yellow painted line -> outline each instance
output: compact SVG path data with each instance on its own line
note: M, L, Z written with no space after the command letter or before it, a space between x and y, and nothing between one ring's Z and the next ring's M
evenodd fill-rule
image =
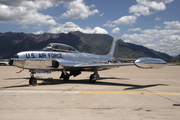
M28 85L29 87L33 87L33 85ZM37 83L36 86L39 86Z
M177 93L155 93L141 92L95 92L85 91L83 92L83 91L79 93L88 94L139 94L152 95L180 95Z

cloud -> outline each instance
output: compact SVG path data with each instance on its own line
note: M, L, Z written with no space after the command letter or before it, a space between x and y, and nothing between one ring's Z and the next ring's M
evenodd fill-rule
M180 31L180 22L179 21L175 21L169 22L170 21L165 21L164 24L166 25L165 28L170 29L179 29Z
M19 0L13 1L15 0L0 0L0 4L10 6L19 6L19 4L21 4L23 0Z
M76 1L74 0L50 0L52 3L57 5L62 3L66 3Z
M150 0L152 1L146 0L136 0L139 5L146 6L150 8L151 9L159 11L164 10L166 9L166 5L165 7L166 2L164 1L165 2L161 1L157 1L153 0L155 1Z
M104 15L104 13L103 13L99 15L100 17Z
M161 20L161 18L160 17L156 17L155 20Z
M22 3L18 6L9 6L1 4L0 5L0 10L1 8L0 15L0 21L14 21L18 22L21 26L26 27L26 25L33 24L37 24L38 26L49 25L55 25L56 23L52 16L46 15L44 15L40 13L38 13L37 9L44 9L53 5L48 2L41 2L37 3L30 1L26 1L22 2L22 1L18 3Z
M131 25L135 23L136 23L136 19L142 15L147 16L151 14L153 14L158 11L161 11L166 9L166 4L171 2L174 0L136 0L137 2L137 4L135 5L131 5L133 6L129 7L129 13L133 13L133 15L121 16L123 17L121 17L117 20L112 21L108 20L103 26L111 27L115 27L119 25Z
M26 8L26 9L30 9L30 10L34 9L41 10L46 9L50 7L53 7L53 3L51 1L45 0L43 1L30 1L22 2L21 5L22 6Z
M41 34L45 33L41 30L37 32L32 33L35 34Z
M82 28L81 28L77 25L72 22L67 22L64 24L58 24L56 27L52 26L50 28L48 32L51 33L68 33L72 31L79 31L84 33L93 34L91 33L102 34L108 34L108 33L105 29L98 27L93 28L95 29L88 28L90 27Z
M123 34L122 37L125 41L126 42L130 42L142 44L149 42L150 42L154 41L153 37L151 35L145 34Z
M44 15L39 13L35 11L30 11L32 12L28 14L21 17L16 20L22 27L26 27L26 25L30 25L30 24L34 25L43 26L51 25L55 25L57 24L55 20L50 16L48 15Z
M138 12L139 13L145 16L147 16L153 13L149 11L149 7L145 6L138 5L134 5L129 8L129 13L136 13L136 16ZM139 16L139 15L138 14L138 16Z
M170 54L171 55L176 55L180 53L180 33L179 22L175 21L170 21L172 22L165 22L166 25L164 29L160 30L156 29L149 29L141 30L141 33L137 34L123 34L122 37L125 41L125 42L129 42L139 44L141 44L152 49L153 49ZM169 29L175 27L177 29Z
M124 25L131 25L136 22L137 17L132 15L128 16L124 16L120 18L117 20L110 22L112 21L106 21L108 22L103 25L103 26L114 27L121 24Z
M163 37L155 43L147 44L145 46L150 48L153 49L167 53L170 55L178 55L180 52L180 41L179 43L180 39L180 36L178 35L170 35L168 36L167 34L166 38L164 37Z
M140 16L139 14L146 16L151 15L149 14L154 14L155 12L164 10L166 9L166 5L164 5L171 2L174 0L136 0L137 2L137 4L130 7L129 9L129 13L134 13L136 15L138 14Z
M75 1L73 0L0 0L0 4L6 5L9 6L18 6L22 4L24 2L30 2L34 3L45 2L50 2L54 4L59 4L65 2L63 3Z
M94 29L91 30L91 32L89 32L89 33L96 33L96 34L108 34L108 32L104 29L99 27L95 27ZM87 33L88 33L88 32Z
M85 4L83 1L84 0L78 0L68 3L67 2L65 6L69 9L68 10L60 16L63 18L69 18L74 20L75 19L80 19L78 18L84 19L90 16L90 15L94 15L100 12L96 9L92 10L89 9L96 7L94 6L96 5L91 5L90 7L86 5Z
M159 29L161 29L161 26L156 25L154 28Z
M39 12L40 11L47 8L52 7L55 5L65 2L70 2L75 0L0 0L0 21L3 22L16 22L23 27L29 27L26 25L35 25L42 26L51 25L55 25L57 24L53 17L49 15L45 15Z
M141 29L139 28L132 28L127 30L129 31L127 32L134 31L141 31Z
M113 34L118 34L120 30L121 29L117 27L115 28L110 32Z
M146 0L150 2L156 1L154 2L162 2L169 3L175 0Z

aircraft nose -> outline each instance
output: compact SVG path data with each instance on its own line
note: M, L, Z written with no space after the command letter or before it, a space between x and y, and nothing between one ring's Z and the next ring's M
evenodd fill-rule
M12 58L9 62L9 65L13 65L13 61L14 62ZM19 56L17 54L12 57L13 58L19 58Z
M19 56L17 54L12 57L13 58L19 58Z
M13 65L13 60L10 60L9 63L9 65Z

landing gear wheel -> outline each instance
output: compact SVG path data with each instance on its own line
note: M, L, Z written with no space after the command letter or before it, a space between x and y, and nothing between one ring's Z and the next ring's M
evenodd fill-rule
M34 74L36 74L35 70L34 69L30 69L29 72L31 72L30 76L32 77L29 79L29 85L31 85L36 86L37 84L37 80L34 76Z
M32 85L32 78L30 78L29 81L29 85Z
M90 82L96 82L96 75L95 74L91 74L90 77Z
M29 85L37 86L35 85L37 85L37 79L32 77L31 77L29 81Z
M68 81L70 76L69 76L68 72L67 74L63 76L64 81Z

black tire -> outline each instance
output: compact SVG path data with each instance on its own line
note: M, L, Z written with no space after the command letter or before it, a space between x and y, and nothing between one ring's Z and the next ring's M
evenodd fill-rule
M32 85L32 78L30 78L29 81L29 85Z
M95 78L95 74L91 74L90 77L90 82L96 82Z
M37 79L35 78L30 78L29 82L29 86L30 85L36 86L37 84Z
M63 78L65 80L63 81L68 81L70 76L69 76L68 72L66 76L65 74Z
M32 85L35 86L37 85L37 79L33 78L32 81Z

